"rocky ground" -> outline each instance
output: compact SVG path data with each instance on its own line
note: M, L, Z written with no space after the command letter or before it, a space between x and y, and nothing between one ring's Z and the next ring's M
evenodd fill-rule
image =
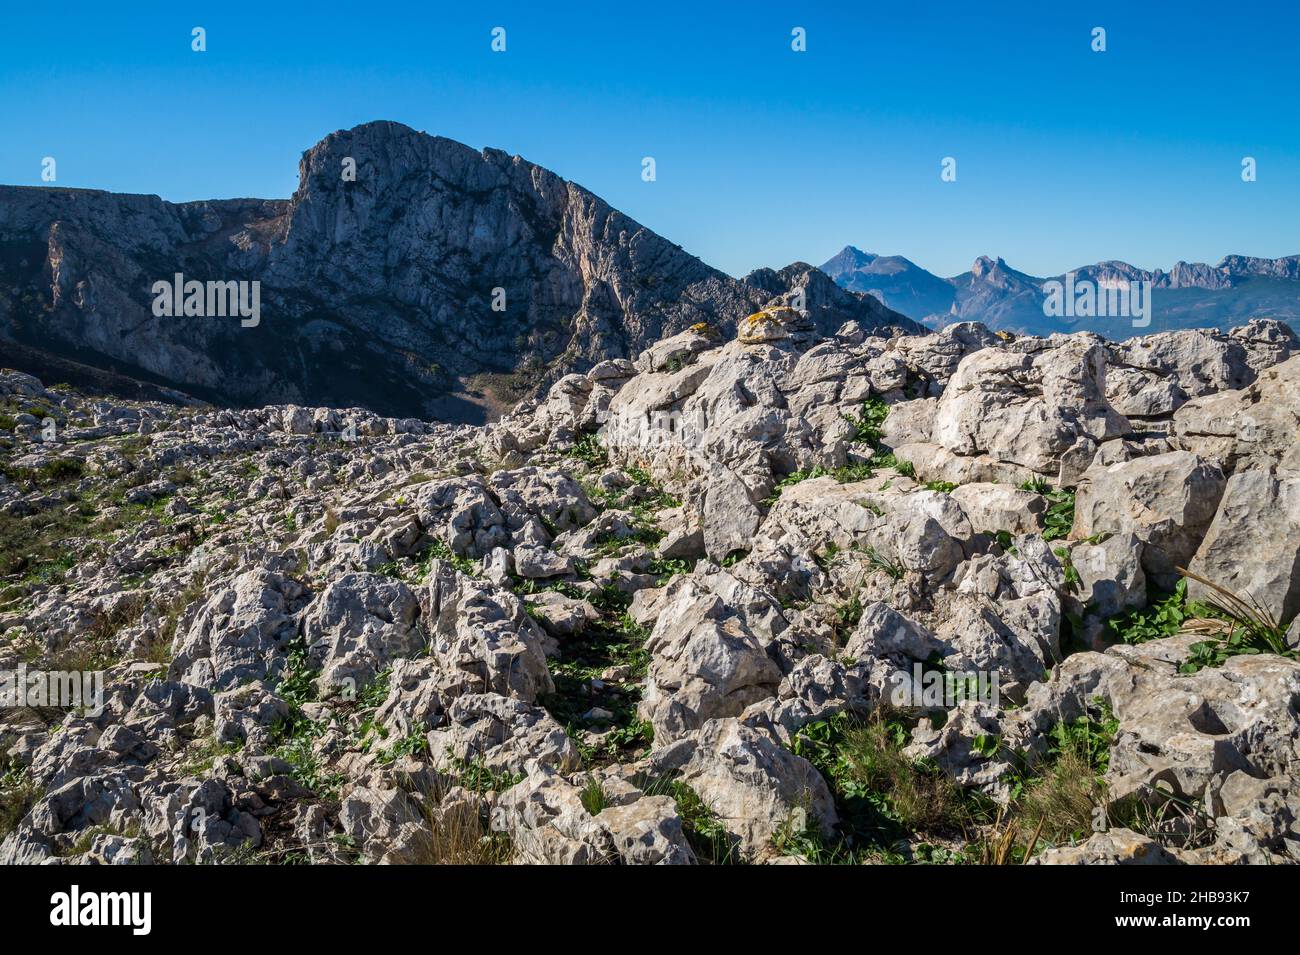
M725 335L701 325L655 344L633 361L607 360L481 428L382 418L364 411L280 406L244 411L98 399L12 372L0 373L0 670L105 671L103 710L32 705L0 709L0 862L233 862L733 863L754 862L1300 862L1300 622L1300 342L1287 326L1260 320L1229 333L1180 331L1115 344L1087 335L1019 339L965 323L936 334L875 337L851 322L828 338L795 311L772 308ZM936 674L990 677L996 694L953 701L897 693Z

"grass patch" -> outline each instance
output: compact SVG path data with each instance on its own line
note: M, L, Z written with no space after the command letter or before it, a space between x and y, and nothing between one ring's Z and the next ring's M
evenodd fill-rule
M894 715L878 713L865 721L843 713L804 725L793 740L792 751L808 760L821 772L831 788L841 820L836 836L828 838L812 828L781 833L777 848L802 855L814 862L855 864L867 862L956 861L927 840L960 837L990 816L990 804L984 797L965 792L935 765L910 759L902 752L909 739L909 723ZM919 835L923 839L913 858L905 858L896 847L899 841Z
M617 761L634 755L654 741L650 723L639 719L636 710L641 697L641 681L648 670L649 654L643 646L650 633L625 614L614 617L606 610L600 622L561 642L559 655L549 662L556 691L538 701L565 728L588 765ZM600 747L592 747L581 740L580 731L586 725L581 716L594 706L599 706L614 714L608 722L609 732L602 736ZM629 675L626 684L605 684L603 690L592 692L592 682L609 668L626 667Z
M25 769L11 768L0 776L0 841L15 830L41 796L41 789L27 774Z
M90 535L96 511L88 502L79 501L67 508L46 510L22 516L0 514L0 577L17 577L26 582L45 584L58 584L77 562L77 556L68 544L70 539Z
M1068 844L1084 840L1092 834L1099 807L1105 806L1105 787L1102 779L1109 765L1110 754L1120 725L1102 698L1093 698L1091 711L1072 721L1057 723L1049 733L1050 744L1045 758L1035 766L1032 775L1023 776L1013 785L1012 806L1022 834L1032 831L1049 845ZM1021 840L1020 853L1029 854L1038 838Z
M479 757L469 761L457 758L452 760L452 768L459 784L470 791L478 793L495 792L502 792L522 782L526 777L523 773L513 774L507 771L490 769Z
M1003 808L976 790L964 790L939 767L926 760L911 760L903 751L910 738L910 722L895 714L880 712L865 720L844 713L805 725L795 736L792 751L810 761L822 774L831 788L841 820L836 834L829 838L813 827L779 833L776 847L819 863L1000 863L1025 861L1038 846L1069 843L1089 836L1105 802L1104 776L1118 730L1118 721L1099 697L1083 717L1052 727L1046 755L1030 769L1023 760L1013 779L1010 801ZM1001 741L993 735L976 739L974 750L990 758L1001 749ZM906 852L899 846L904 839L911 845Z
M478 568L478 562L468 557L456 554L445 542L437 538L431 538L425 557L420 566L420 580L427 578L433 560L437 559L449 563L458 571L469 576L477 576Z
M0 466L0 472L12 483L22 486L27 490L36 490L52 488L81 478L84 473L85 465L79 458L59 457L50 459L37 468L28 468L5 464Z
M608 797L600 780L589 775L580 793L580 801L586 811L593 817L597 815L609 805Z
M200 743L193 746L187 754L184 762L177 766L176 771L181 777L205 775L212 769L218 759L227 756L232 756L242 751L244 746L243 742L220 743L214 735L208 737Z
M621 553L624 547L634 544L640 544L651 548L664 537L664 533L657 528L647 526L638 522L630 528L631 533L619 536L611 532L605 532L597 535L591 544L595 553L602 556L613 556Z

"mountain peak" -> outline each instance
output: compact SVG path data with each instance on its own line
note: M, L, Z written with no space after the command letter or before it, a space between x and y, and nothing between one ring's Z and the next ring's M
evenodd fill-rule
M0 223L22 254L0 285L0 304L11 284L39 306L22 312L0 308L0 339L16 341L229 405L287 402L367 408L401 417L483 420L562 376L613 358L629 358L659 339L702 324L726 335L754 312L801 286L819 334L856 320L864 329L918 330L915 323L858 294L802 277L813 269L801 262L750 285L727 276L550 170L496 149L478 149L383 119L332 132L302 154L298 187L290 200L221 200L178 205L155 198L0 187ZM152 310L148 289L180 272L188 279L257 287L257 323L164 320ZM95 296L66 295L81 283L94 284Z
M825 263L820 269L828 274L833 275L838 272L854 271L870 264L878 258L877 254L865 252L851 245L846 245L843 249Z

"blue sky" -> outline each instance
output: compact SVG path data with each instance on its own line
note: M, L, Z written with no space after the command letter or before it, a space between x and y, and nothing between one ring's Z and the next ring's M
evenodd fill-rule
M1108 257L1166 269L1179 258L1214 262L1227 252L1271 256L1300 253L1300 106L1294 68L1300 57L1300 4L1278 0L1248 4L1048 2L854 4L649 2L573 4L323 3L106 3L9 4L0 38L0 183L40 185L41 158L56 157L59 185L154 193L175 201L238 196L285 197L295 188L299 154L327 133L373 119L392 119L473 145L498 147L554 169L714 265L734 274L802 259L818 264L846 244L905 256L942 275L961 273L978 254L999 254L1020 270L1045 275ZM507 52L490 52L492 27L507 28ZM1257 158L1258 182L1241 182L1243 156ZM207 29L207 53L189 49L193 26ZM1090 51L1090 30L1107 28L1107 52ZM957 158L957 182L940 182L940 161ZM791 52L790 30L806 28L808 52ZM641 158L656 157L658 181L641 181Z

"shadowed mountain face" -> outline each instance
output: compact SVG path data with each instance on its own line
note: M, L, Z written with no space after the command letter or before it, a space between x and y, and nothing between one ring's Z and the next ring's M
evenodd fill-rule
M479 151L390 122L375 122L328 136L302 156L299 188L289 201L243 199L174 204L152 197L78 190L0 187L0 363L20 345L29 371L33 351L232 405L290 402L366 407L385 414L480 420L568 371L587 369L603 359L630 356L662 337L704 321L729 333L740 319L801 285L801 276L823 277L809 266L791 266L762 287L730 278L613 209L596 196L549 171L498 150ZM155 316L153 285L179 273L188 281L260 282L260 321L248 328L237 317ZM914 332L919 327L867 297L845 292L826 281L814 319L823 333L852 318L869 330L890 325Z
M1052 279L1029 276L1010 267L1003 259L981 256L967 273L943 279L899 256L877 256L849 246L820 267L843 288L878 297L888 307L936 328L959 321L979 321L994 329L1039 335L1089 330L1117 340L1161 330L1214 327L1224 330L1257 317L1293 322L1300 319L1300 256L1270 259L1233 255L1225 257L1218 265L1179 262L1169 271L1146 271L1119 261L1106 261L1072 270L1076 282L1090 281L1103 288L1121 282L1151 282L1152 310L1150 326L1135 327L1128 316L1055 317L1046 313L1043 285ZM1050 277L1064 283L1065 275Z

